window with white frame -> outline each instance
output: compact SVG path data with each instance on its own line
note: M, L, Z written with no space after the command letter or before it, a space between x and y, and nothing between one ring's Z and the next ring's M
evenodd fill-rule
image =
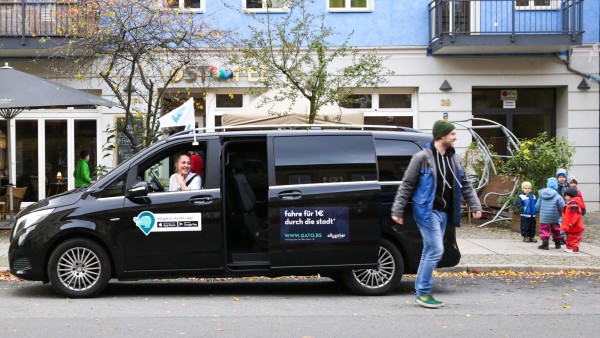
M399 126L413 128L417 127L415 123L416 110L415 103L415 91L412 89L405 89L401 88L393 89L381 89L375 93L371 93L353 94L348 97L348 101L339 105L348 109L362 110L364 114L364 124L368 125Z
M374 8L374 0L327 0L327 10L331 12L347 12L358 11L356 12L372 11Z
M242 0L243 6L247 11L252 12L257 12L261 13L270 12L284 12L288 10L287 5L287 0Z
M175 9L179 9L184 11L197 12L201 12L205 11L205 0L163 0L163 6L166 8Z
M515 0L515 8L518 10L552 10L559 9L561 0Z
M345 101L339 105L344 108L355 109L369 109L373 108L372 105L372 100L373 94L355 94L347 96Z

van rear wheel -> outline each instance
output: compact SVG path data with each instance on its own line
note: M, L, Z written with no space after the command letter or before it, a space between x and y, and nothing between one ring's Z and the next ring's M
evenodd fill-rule
M378 255L378 266L373 269L362 269L348 270L343 272L342 277L345 284L352 292L362 295L370 295L375 296L385 294L397 287L402 277L404 269L402 255L396 246L388 240L382 239L380 245Z
M107 285L111 277L111 263L109 257L106 252L101 246L94 242L86 239L72 239L60 244L52 253L49 259L47 269L50 282L54 289L59 293L65 296L73 298L94 297L101 293Z

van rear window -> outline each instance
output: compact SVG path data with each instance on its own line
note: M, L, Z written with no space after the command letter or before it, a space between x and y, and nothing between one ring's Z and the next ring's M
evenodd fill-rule
M409 164L413 154L421 150L421 148L416 144L408 141L385 139L376 139L375 141L378 165L379 173L379 181L401 181L405 171Z
M368 135L352 135L344 136L337 135L329 136L277 137L273 139L276 180L276 185L299 184L326 183L373 180L377 180L375 151L372 137Z

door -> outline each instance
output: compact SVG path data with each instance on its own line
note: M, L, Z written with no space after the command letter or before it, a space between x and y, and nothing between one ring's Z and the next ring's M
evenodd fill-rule
M269 167L271 171L268 196L271 263L272 268L295 266L339 266L358 267L376 264L381 230L377 215L381 190L376 178L376 159L372 134L320 135L280 136L271 138L269 142L270 152Z
M474 31L474 29L478 26L476 22L471 22L471 1L448 1L442 5L442 25L444 33L455 34L468 34Z
M543 132L547 132L551 136L555 136L556 124L556 90L552 88L515 88L505 87L503 88L474 88L472 94L473 117L491 120L501 124L509 130L518 138L532 138ZM501 155L507 155L507 139L500 129L477 129L478 133L488 144L492 145L492 150ZM515 104L509 108L505 107L505 97L503 93L511 90ZM489 123L480 121L473 121L473 126L489 125Z
M124 203L123 230L121 238L126 249L126 262L128 271L188 270L221 268L223 264L223 241L221 221L222 211L221 192L217 180L212 177L217 171L211 170L211 152L207 152L209 142L200 142L200 146L193 146L189 143L170 144L138 163L133 164L128 173L128 188L140 181L147 181L151 191L144 197L126 197ZM169 191L169 177L175 173L175 163L180 156L188 156L191 165L191 151L201 155L206 169L202 177L201 189L177 191Z

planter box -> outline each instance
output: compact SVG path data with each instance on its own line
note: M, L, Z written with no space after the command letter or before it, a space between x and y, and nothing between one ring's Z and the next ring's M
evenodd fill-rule
M515 212L512 214L511 229L512 231L520 233L520 214ZM539 235L539 230L540 218L539 213L535 216L536 222L536 235Z

